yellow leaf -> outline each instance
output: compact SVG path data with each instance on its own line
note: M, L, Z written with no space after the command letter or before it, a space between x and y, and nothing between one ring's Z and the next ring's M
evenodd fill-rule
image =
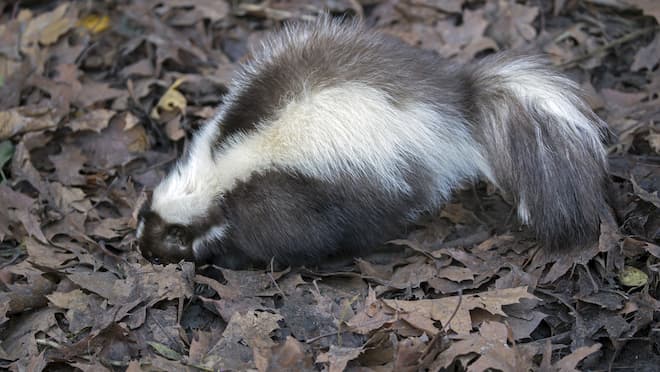
M634 267L630 266L625 266L623 270L619 274L619 281L624 285L628 287L638 287L644 285L648 282L648 275L644 272Z
M166 111L170 111L177 110L180 112L184 112L186 107L187 102L184 96L176 89L179 85L185 81L185 78L179 78L170 86L160 99L156 107L151 111L151 117L155 119L159 119L160 117L159 110Z
M110 24L110 19L107 15L101 16L95 14L91 14L82 18L78 23L79 26L84 28L90 31L91 33L96 34L104 31L109 28Z

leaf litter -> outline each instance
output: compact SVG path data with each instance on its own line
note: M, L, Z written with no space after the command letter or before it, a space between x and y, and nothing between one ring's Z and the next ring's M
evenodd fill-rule
M607 1L401 1L286 1L251 2L167 0L77 2L60 0L51 2L4 2L0 7L0 368L15 370L255 370L404 371L431 370L613 370L622 368L653 372L660 363L659 323L660 217L658 211L660 128L660 2L645 0ZM286 21L311 19L325 9L340 14L363 16L375 28L460 63L512 47L547 53L553 63L585 88L591 105L611 126L610 157L612 219L604 224L599 242L582 250L546 255L511 217L512 206L488 184L481 183L459 193L437 216L427 216L416 230L371 255L318 268L236 271L187 264L162 266L149 264L138 254L134 233L136 212L145 197L221 102L237 64L247 58L248 47Z

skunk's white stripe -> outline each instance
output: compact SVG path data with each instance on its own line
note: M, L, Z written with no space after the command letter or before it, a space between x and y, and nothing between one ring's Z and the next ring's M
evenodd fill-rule
M419 103L395 106L382 91L363 84L347 83L338 86L304 92L283 107L271 122L261 123L258 129L246 135L237 135L230 138L213 160L210 151L222 114L208 124L193 144L190 158L155 189L152 207L165 221L185 224L204 213L213 200L232 188L237 181L248 179L252 173L280 167L330 181L343 177L365 177L381 183L392 192L408 192L410 188L403 175L413 167L412 161L432 174L439 199L447 197L459 182L474 177L480 172L492 179L491 172L475 140L471 138L461 117L450 112L437 113L432 106Z
M193 241L192 247L194 256L198 257L202 254L205 247L208 243L216 242L221 241L224 237L228 229L228 225L224 224L225 225L215 226L211 228L205 233L201 236L197 238Z

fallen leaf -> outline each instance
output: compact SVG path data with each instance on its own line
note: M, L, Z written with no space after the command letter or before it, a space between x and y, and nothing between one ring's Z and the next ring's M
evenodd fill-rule
M532 24L539 13L539 8L532 6L528 6L509 0L499 0L497 3L493 2L489 4L491 19L495 20L490 26L490 30L488 34L502 45L513 47L519 47L535 39L536 37L536 30Z
M357 358L362 353L363 349L361 348L356 348L340 347L332 344L329 351L318 355L316 359L316 363L322 363L329 364L328 372L340 372L345 370L348 362Z
M181 360L182 356L178 353L165 345L162 344L154 341L148 341L147 344L153 348L158 354L168 359L173 360Z
M115 111L103 109L97 109L88 112L81 116L76 118L65 124L68 127L74 131L89 130L99 133L108 126L110 120L116 113Z
M631 178L631 182L633 186L633 189L636 195L641 199L652 204L657 208L660 208L660 198L658 195L658 191L649 192L640 187L637 183L634 178Z
M396 318L388 312L381 301L377 300L375 291L371 288L369 288L369 292L361 309L349 320L346 323L351 329L354 332L362 334L368 334L374 330L381 328L384 324L396 321Z
M83 154L80 148L76 146L67 145L63 145L60 154L48 156L55 167L55 174L58 181L65 185L73 186L86 184L86 177L80 173L87 158Z
M57 119L50 108L42 106L23 106L21 107L12 109L5 111L0 111L0 140L4 140L16 135L28 132L54 128L57 126Z
M570 354L564 357L553 365L556 370L570 372L578 372L577 366L579 362L588 356L596 352L600 349L602 345L598 343L588 347L587 346L581 347L577 349Z
M271 338L270 333L279 328L278 321L283 319L281 315L262 311L249 311L245 314L235 313L232 317L223 333L223 337L208 351L201 363L205 367L214 369L225 369L244 370L247 368L254 368L254 361L252 360L253 348L269 348L275 345Z
M151 112L150 116L155 119L160 119L160 110L165 111L176 111L180 113L184 113L185 111L187 101L183 94L177 90L178 86L185 82L185 78L179 78L171 85L161 97L158 102L156 106Z
M451 344L448 349L441 353L431 366L430 370L438 370L447 368L455 361L462 361L463 366L469 365L468 371L483 371L491 369L506 371L524 371L533 369L532 357L522 349L515 346L508 346L508 330L504 324L496 322L486 322L481 328L478 334L471 334ZM468 358L460 359L464 356L471 356Z
M81 108L87 108L98 102L102 102L117 98L128 94L126 91L110 87L110 83L93 81L93 80L83 81L78 95L73 100L75 105Z
M461 13L464 0L445 0L440 2L431 0L412 0L408 2L412 5L425 7L438 9L445 12L456 13Z
M463 22L457 26L453 20L447 20L439 21L436 28L440 33L444 42L437 50L443 57L450 58L456 56L459 61L467 61L472 59L478 52L489 49L498 50L497 45L494 40L483 35L488 26L488 22L484 17L484 9L471 10L466 9L463 14Z
M638 71L645 67L649 71L653 71L654 67L660 62L660 33L653 40L653 41L643 48L638 51L635 56L631 68L632 71Z
M276 345L269 349L262 349L268 351L263 355L259 355L263 362L258 362L258 357L255 357L259 371L296 371L311 370L313 365L313 360L311 354L306 346L291 336L288 336L283 344Z
M625 286L630 287L638 287L647 284L648 280L648 274L632 266L625 266L623 270L618 274L619 281Z
M43 13L29 21L23 33L21 43L22 49L35 48L37 42L46 45L56 42L59 37L76 25L76 8L67 3L63 3L53 10L49 12Z
M470 310L477 308L483 309L493 314L501 315L506 317L506 313L502 309L503 305L518 303L522 298L531 299L536 299L536 297L527 292L527 287L501 289L462 296L458 310L459 296L430 300L404 301L383 299L383 302L396 311L401 311L411 313L417 312L428 318L438 321L440 321L444 327L452 314L457 311L449 326L449 328L460 334L468 334L472 327L470 316Z
M165 0L161 2L170 7L193 7L199 11L203 18L211 20L213 22L224 19L229 14L230 10L229 4L225 2L220 2L213 0Z
M88 30L93 34L97 34L104 31L110 27L110 20L109 16L105 15L102 16L97 14L91 14L84 17L79 20L78 25Z
M639 9L643 10L644 14L655 17L656 21L660 24L660 8L658 5L657 1L653 0L624 0L625 2L634 6Z

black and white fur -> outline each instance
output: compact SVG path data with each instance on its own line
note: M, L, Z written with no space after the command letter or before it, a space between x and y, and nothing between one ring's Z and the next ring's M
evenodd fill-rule
M314 23L290 26L268 38L254 55L253 61L243 66L219 112L196 135L188 152L154 191L152 198L141 213L137 233L143 255L165 261L189 259L235 268L275 261L284 264L316 263L335 254L357 254L399 235L421 212L438 209L463 182L484 177L512 196L522 221L532 226L540 241L551 248L580 245L597 237L607 158L600 140L604 125L581 98L577 84L551 70L539 58L498 54L473 64L459 66L369 30L357 22L322 19Z

